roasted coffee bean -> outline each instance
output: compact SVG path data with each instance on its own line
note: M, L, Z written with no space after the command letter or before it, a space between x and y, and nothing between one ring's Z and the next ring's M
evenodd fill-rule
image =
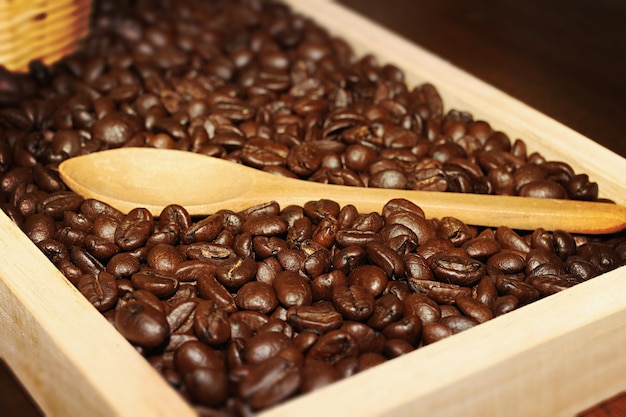
M470 288L465 287L454 284L444 283L436 281L411 279L409 281L409 286L415 293L419 293L427 295L432 300L439 304L453 304L458 296L462 295L469 296L472 292Z
M406 354L412 352L416 348L411 344L403 339L386 339L383 353L387 358L392 359Z
M79 195L73 192L63 191L57 191L42 200L38 205L38 212L49 215L57 220L63 219L64 213L68 211L72 212L78 209L83 202L83 198Z
M284 250L288 249L288 243L283 239L278 237L256 236L251 240L254 254L255 258L260 259L265 259L277 255ZM238 236L244 236L244 239L247 239L245 232ZM249 237L252 237L251 233Z
M115 243L115 233L119 226L120 220L110 215L104 214L100 215L93 220L91 230L92 234L108 241Z
M186 244L203 241L211 241L217 237L223 226L223 216L220 214L214 214L203 219L194 224L191 225L184 230L182 236L182 242ZM186 216L183 215L183 224L187 223Z
M131 277L131 282L135 288L145 290L155 295L160 298L167 298L174 294L178 288L179 283L176 277L173 273L164 270L150 269L147 268L135 273Z
M244 359L247 364L258 364L277 355L280 351L289 346L291 342L289 338L282 333L276 332L267 332L263 333L260 333L247 340L246 340L244 348Z
M354 337L344 330L333 330L323 335L311 346L306 355L306 359L314 361L323 361L334 365L346 357L357 356L358 352L358 346Z
M567 258L565 262L565 268L567 273L578 278L583 281L593 278L599 274L598 268L590 261L584 259L578 256L572 256Z
M528 283L538 290L541 296L545 297L576 285L582 281L575 277L563 275L534 275L528 279L527 283Z
M333 288L339 285L345 285L348 281L346 275L340 270L336 269L328 273L321 274L314 278L311 284L311 288L313 300L322 300L331 301Z
M326 199L319 199L321 200L309 201L303 205L303 212L307 217L311 219L313 223L317 225L321 221L325 218L329 217L337 219L341 210L339 204L334 201Z
M493 306L498 297L498 291L495 284L494 280L489 276L484 276L478 283L473 290L474 296L477 301L481 303L490 308Z
M256 262L250 258L242 258L234 257L216 267L215 275L219 282L230 289L238 288L252 280L256 274L257 266Z
M85 274L90 273L97 273L101 271L105 270L105 268L101 262L99 261L85 249L81 247L77 246L72 246L70 249L70 258L73 263Z
M239 386L239 395L250 404L253 409L257 410L269 407L279 402L288 398L297 392L301 384L301 373L297 366L286 359L279 356L275 356L253 367L251 371L241 382Z
M101 260L106 260L119 253L120 249L116 244L105 239L94 235L88 235L84 237L83 243L85 247L92 255Z
M133 209L123 218L115 232L115 242L122 250L130 251L138 248L146 242L153 229L154 220L149 211L145 209Z
M531 285L514 279L509 278L503 275L498 275L495 280L496 286L500 295L514 295L522 306L536 300L540 297L539 291Z
M296 330L301 331L306 330L316 332L322 334L340 327L343 321L342 315L336 310L332 304L327 303L318 303L306 306L298 306L290 307L287 311L287 320Z
M491 256L487 262L487 266L488 274L494 276L499 274L514 275L523 273L526 266L526 257L516 251L504 250Z
M288 225L286 221L277 215L276 216L266 217L254 217L244 222L242 226L242 231L250 233L253 236L275 236L284 235L287 231Z
M510 228L505 226L501 226L496 229L496 239L503 249L511 249L526 253L530 251L530 247L527 242L514 231Z
M515 309L521 304L515 295L510 294L508 295L504 295L495 300L492 309L494 317L507 313Z
M429 323L424 325L422 330L423 334L422 339L425 345L431 344L438 341L450 336L454 333L451 327L441 323Z
M357 245L352 245L336 251L333 257L332 264L333 270L337 270L347 274L359 265L364 264L367 258L367 255L364 247Z
M302 368L302 381L300 389L300 392L305 393L309 393L338 381L342 377L337 369L328 363L319 361L310 361Z
M56 227L55 219L51 216L43 213L38 213L27 217L23 229L27 236L36 244L46 239L54 238Z
M102 312L106 311L114 307L118 299L118 290L116 280L114 276L107 272L103 271L96 273L91 273L82 275L77 284L78 289L95 308Z
M243 285L237 292L235 298L235 302L239 308L246 310L258 311L265 314L271 313L278 305L279 301L275 291L271 285L262 282L252 281Z
M116 310L115 319L115 325L117 329L129 342L145 348L154 348L165 343L169 336L169 327L165 315L149 305L141 301L133 300L128 302L120 308Z
M129 115L122 113L113 113L105 116L94 123L91 129L91 135L94 140L97 140L107 144L111 148L123 146L139 129L138 120Z
M357 285L363 288L376 297L384 291L388 283L388 277L383 269L375 265L360 265L353 269L348 276L348 282L352 285Z
M441 317L441 311L439 305L433 300L423 294L417 293L413 293L404 298L404 316L409 316L414 315L420 318L420 321L424 324L438 322Z
M280 303L286 308L296 306L311 305L313 297L310 285L306 279L294 272L290 271L283 271L276 276L273 283L273 287Z
M405 268L404 261L400 255L391 248L381 243L375 242L371 242L365 245L366 252L370 261L381 268L389 278L396 279L404 278L405 272Z
M184 380L185 386L193 399L199 403L211 407L216 407L221 405L227 400L229 392L228 385L228 378L226 372L206 367L197 367L184 375Z
M231 333L230 324L227 313L224 309L220 308L217 304L210 300L208 301L202 301L198 302L194 312L193 321L193 331L200 340L212 346L222 346L230 339Z
M172 334L180 333L184 333L192 331L195 310L199 302L192 300L188 301L183 301L174 306L167 314L166 319Z
M368 319L374 311L375 301L374 296L366 289L358 285L337 285L333 290L332 297L332 301L338 311L345 317L350 320L360 321Z
M474 319L480 323L490 320L493 316L492 312L489 307L469 296L462 294L458 294L455 300L456 305L465 315Z
M410 315L388 325L382 330L382 334L388 339L401 339L406 341L413 346L417 345L421 337L422 329L422 323L420 319L417 315Z
M477 237L470 240L463 244L463 248L466 252L469 257L479 260L483 262L499 252L501 249L500 245L495 239L483 237Z
M108 204L98 200L92 199L85 199L81 205L80 212L89 218L96 219L98 216L105 215L111 216L119 221L121 221L124 216L120 211L114 208Z
M130 253L125 252L117 254L110 258L106 265L106 271L110 273L118 279L123 278L128 278L140 270L140 263L138 259Z
M382 334L366 324L361 322L353 321L344 321L340 328L340 330L347 332L353 337L356 342L359 354L367 352L374 352L379 353L383 351L384 347L385 338Z
M45 239L37 243L37 247L41 250L52 263L58 266L61 263L69 261L70 257L68 248L62 243L54 239Z
M197 277L197 285L199 296L206 300L212 300L220 308L229 314L237 311L237 306L233 296L215 277L215 275L209 272L203 271Z
M443 254L435 255L431 261L431 267L436 278L440 281L463 286L470 286L476 283L482 278L486 271L486 266L480 262L470 258L453 255L449 255Z
M169 224L176 224L181 231L186 231L190 227L192 223L191 218L189 214L185 208L179 205L174 204L164 207L159 216L159 224L161 228Z
M463 331L467 330L479 324L477 320L473 318L460 315L458 316L449 316L441 319L439 323L444 325L451 329L453 334L459 333Z
M175 369L183 375L193 371L198 368L207 368L219 371L224 372L226 368L223 357L216 351L212 348L201 342L196 340L192 340L184 343L175 350L173 357L173 365Z

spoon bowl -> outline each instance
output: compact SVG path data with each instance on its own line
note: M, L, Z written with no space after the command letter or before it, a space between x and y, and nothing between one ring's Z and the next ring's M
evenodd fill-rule
M380 211L389 200L399 198L410 200L420 206L428 218L455 217L471 225L496 227L505 225L514 229L531 230L542 228L546 230L563 230L575 233L602 234L618 232L626 228L626 208L620 205L606 203L537 198L371 188L331 185L282 177L221 159L185 151L144 148L119 148L72 158L60 163L59 174L69 188L84 197L98 199L124 212L140 207L148 209L157 217L168 204L180 204L192 215L207 215L222 209L239 211L260 203L275 201L282 207L290 205L303 205L310 200L331 199L342 205L352 204L362 213Z

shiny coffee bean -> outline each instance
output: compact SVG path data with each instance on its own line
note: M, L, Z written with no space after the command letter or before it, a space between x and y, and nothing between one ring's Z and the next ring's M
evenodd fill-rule
M169 336L169 327L164 314L147 304L141 301L130 301L120 308L116 310L115 319L115 325L118 330L129 342L145 348L154 348L165 343Z

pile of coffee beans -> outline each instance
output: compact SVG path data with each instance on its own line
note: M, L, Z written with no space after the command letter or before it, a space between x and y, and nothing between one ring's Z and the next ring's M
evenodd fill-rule
M434 85L407 86L402 71L371 56L357 57L347 43L279 3L255 0L95 1L92 32L81 51L48 68L35 60L26 75L0 70L0 203L3 210L78 289L202 416L245 416L362 371L626 264L626 235L586 236L540 229L524 232L505 227L479 228L453 218L427 219L419 206L402 199L388 201L381 213L364 213L329 200L312 201L302 206L280 207L273 201L238 212L227 209L196 219L175 202L156 215L140 207L125 214L100 201L83 198L68 190L58 175L58 164L68 158L115 147L138 146L179 149L215 156L287 177L343 185L593 200L598 201L598 185L563 161L550 161L465 111L446 110Z

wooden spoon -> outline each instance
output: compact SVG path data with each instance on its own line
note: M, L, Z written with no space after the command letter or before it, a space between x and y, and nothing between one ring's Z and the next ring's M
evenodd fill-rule
M518 197L354 187L324 184L282 177L224 160L190 152L149 148L120 148L72 158L63 162L59 168L61 177L68 187L84 197L101 200L124 212L139 207L148 208L156 217L167 204L181 204L193 215L207 215L222 209L239 211L260 203L275 201L282 207L293 204L302 206L310 200L332 199L341 205L353 204L361 213L380 211L390 199L403 198L412 201L421 207L428 218L456 217L468 224L495 227L503 225L516 229L534 230L541 227L547 230L564 230L576 233L599 234L617 232L626 228L626 208L620 205L594 202Z

